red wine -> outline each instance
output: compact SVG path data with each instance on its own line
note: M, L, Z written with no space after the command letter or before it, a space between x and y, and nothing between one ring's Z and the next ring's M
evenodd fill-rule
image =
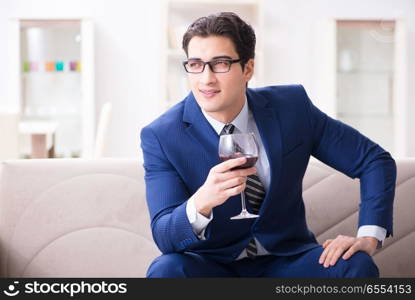
M254 166L258 159L258 156L255 156L247 154L243 154L237 153L239 154L234 154L226 156L220 156L220 160L223 162L227 160L241 157L245 157L247 158L246 162L242 165L241 165L231 169L233 170L238 169L242 169L249 168Z

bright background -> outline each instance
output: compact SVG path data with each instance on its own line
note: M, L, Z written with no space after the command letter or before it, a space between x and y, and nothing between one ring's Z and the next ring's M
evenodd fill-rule
M141 157L139 142L140 129L166 110L166 91L168 83L166 67L166 46L168 37L169 1L103 0L0 0L0 112L11 113L20 110L10 83L11 72L10 61L12 45L15 37L11 36L10 21L14 19L87 19L92 21L94 30L94 109L92 118L97 126L103 104L109 102L112 106L111 118L105 133L106 142L103 156L110 157ZM404 95L390 109L400 124L382 123L385 128L380 130L377 125L361 125L361 130L397 156L415 156L415 140L413 136L415 120L412 116L415 108L415 0L266 0L258 2L259 11L254 13L259 17L257 34L260 40L261 78L254 85L302 84L315 104L332 116L339 117L337 93L331 76L336 76L336 72L330 73L330 66L336 49L331 38L333 20L375 20L381 24L386 23L390 20L401 21L405 24L405 31L400 43L399 58L395 50L385 54L404 61L399 70L392 70L392 74L405 74L400 88ZM365 89L368 98L380 90L376 82L372 80L349 84L349 89ZM378 31L382 43L390 43L388 29ZM347 69L353 59L343 52L342 66ZM180 1L185 7L187 2L198 3L203 8L207 1ZM1 137L7 129L0 124L0 143L7 143ZM375 55L378 49L372 45L366 51ZM393 146L393 136L398 136L400 147ZM379 65L389 65L388 58L383 62L379 60ZM232 0L218 2L227 3L232 7ZM367 109L363 104L357 111ZM183 67L177 62L177 71Z

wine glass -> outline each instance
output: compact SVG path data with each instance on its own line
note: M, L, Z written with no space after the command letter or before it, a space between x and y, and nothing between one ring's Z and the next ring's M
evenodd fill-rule
M258 158L258 147L253 134L252 132L248 133L226 134L220 136L219 145L219 155L221 161L225 161L231 159L242 157L246 157L246 162L242 165L234 168L231 170L238 169L249 168L255 165ZM259 215L249 213L246 208L245 193L243 190L241 193L241 198L242 210L240 214L230 218L233 220L238 219L255 218Z

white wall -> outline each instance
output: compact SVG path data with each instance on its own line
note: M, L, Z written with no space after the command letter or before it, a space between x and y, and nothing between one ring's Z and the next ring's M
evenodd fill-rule
M96 37L96 89L97 117L102 104L109 100L113 105L113 113L109 135L110 147L105 155L134 157L141 155L139 147L139 129L157 116L160 105L160 75L157 63L160 59L160 46L162 27L162 1L106 0L0 0L0 110L6 110L11 104L7 101L8 88L6 84L7 47L3 45L8 42L7 23L8 19L14 17L31 18L90 17L94 20ZM331 18L386 18L404 17L407 21L409 37L409 50L408 79L415 78L415 1L405 0L263 0L264 25L265 84L302 83L313 98L316 84L313 80L312 43L313 29L316 21ZM415 101L411 101L407 111L410 128L415 129L415 119L411 116L415 111ZM408 135L408 153L415 156L415 139ZM415 85L410 81L408 85L408 99L415 99ZM317 103L318 99L312 99Z

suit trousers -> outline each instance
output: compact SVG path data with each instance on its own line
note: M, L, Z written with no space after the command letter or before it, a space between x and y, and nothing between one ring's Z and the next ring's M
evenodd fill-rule
M225 264L214 261L202 255L191 252L164 254L156 258L150 266L147 272L147 277L152 278L205 277L291 277L319 278L340 277L344 278L367 277L379 277L379 272L377 267L370 255L360 251L356 253L346 261L341 256L336 264L327 268L318 263L319 258L324 249L320 246L302 253L291 256L280 256L270 255L258 256L254 258L246 258Z

